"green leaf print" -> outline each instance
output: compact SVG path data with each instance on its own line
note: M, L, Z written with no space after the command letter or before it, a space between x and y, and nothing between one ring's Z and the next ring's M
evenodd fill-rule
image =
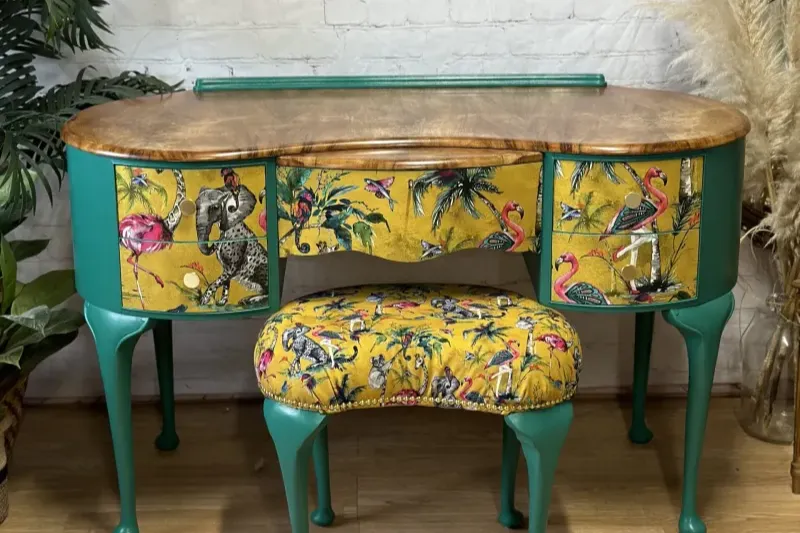
M361 241L364 247L368 249L371 254L373 250L372 244L374 233L371 226L364 222L358 221L353 226L353 232Z
M286 183L278 179L277 184L277 194L280 199L283 203L289 204L293 204L293 196L291 191Z
M382 223L386 225L387 230L391 231L387 220L382 214L377 212L367 214L365 218L369 223L373 224L377 224Z
M348 251L352 250L352 237L350 231L346 228L341 226L337 226L334 230L337 240L344 250Z

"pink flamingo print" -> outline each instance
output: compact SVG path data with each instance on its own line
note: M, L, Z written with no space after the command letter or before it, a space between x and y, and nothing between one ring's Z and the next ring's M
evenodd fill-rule
M138 275L140 270L152 276L157 283L163 288L165 283L156 273L143 267L139 263L140 255L158 252L172 246L173 234L181 219L180 203L186 198L185 184L181 170L172 170L177 184L176 198L172 208L165 219L155 214L131 214L123 218L119 224L120 245L131 252L126 262L132 266L142 309L146 309Z
M267 374L268 368L274 357L274 351L270 348L266 348L262 353L259 359L258 369L257 367L258 378L261 379Z
M505 205L501 213L501 218L513 235L503 231L493 233L486 237L479 246L480 248L513 252L524 242L525 236L524 229L518 224L509 219L509 215L512 210L520 214L520 218L524 218L524 209L515 201L509 201Z
M572 343L567 341L562 337L556 333L546 333L536 338L537 341L543 342L548 346L550 353L550 359L549 368L552 374L552 362L555 358L559 365L560 368L562 366L560 361L554 357L553 351L559 351L563 353L567 352Z
M631 208L626 205L619 209L604 231L600 240L623 231L635 231L643 228L655 220L667 210L669 201L665 193L656 188L652 184L653 179L660 178L666 186L668 180L666 174L657 167L651 167L646 173L643 179L644 186L651 198L644 198L637 208Z
M568 303L583 305L611 305L610 301L602 291L594 286L586 282L577 282L570 285L565 284L578 272L579 266L578 260L572 252L568 252L561 255L556 261L554 267L557 272L561 264L568 263L572 266L569 272L557 278L553 286L553 290L560 299Z
M638 258L638 249L649 242L655 247L658 237L647 227L667 210L669 202L667 195L652 185L652 180L659 177L666 186L668 180L666 174L657 167L651 167L646 173L643 179L644 186L652 200L645 197L637 207L631 208L626 205L621 208L610 221L599 240L603 240L612 235L627 231L632 233L629 245L618 248L612 255L612 260L617 261L630 252L630 265L636 265Z
M470 377L464 377L464 387L458 394L460 399L465 402L483 404L485 400L481 394L477 391L471 390L473 386L473 379ZM483 379L486 377L482 374L479 374L475 379Z

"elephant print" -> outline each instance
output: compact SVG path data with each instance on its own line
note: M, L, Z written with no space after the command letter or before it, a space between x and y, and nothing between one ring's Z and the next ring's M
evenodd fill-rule
M193 313L226 312L267 305L268 274L263 202L259 203L252 191L263 192L266 178L264 166L243 166L234 168L166 169L116 165L117 213L120 229L120 270L122 308L174 313Z

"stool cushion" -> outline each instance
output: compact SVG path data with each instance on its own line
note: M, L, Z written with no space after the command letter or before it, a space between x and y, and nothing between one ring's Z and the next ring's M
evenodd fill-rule
M298 408L330 413L352 409L396 405L415 405L457 407L503 414L552 406L569 399L576 390L581 361L580 343L577 334L561 314L517 293L485 287L447 285L370 285L327 291L292 301L267 320L261 332L254 353L257 377L264 396Z

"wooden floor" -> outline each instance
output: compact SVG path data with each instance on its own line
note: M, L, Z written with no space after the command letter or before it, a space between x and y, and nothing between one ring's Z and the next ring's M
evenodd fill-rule
M339 533L486 533L505 531L494 522L497 506L500 451L500 420L492 415L423 408L395 408L338 415L330 426L333 497L338 516L332 531ZM159 419L154 405L134 409L141 533L289 533L286 507L274 451L257 404L180 404L177 413L182 443L177 453L158 453L152 445ZM557 475L549 532L676 532L680 495L684 401L664 400L651 403L649 419L657 438L649 446L635 447L626 441L627 407L612 401L577 401L575 420ZM3 533L110 533L118 518L110 440L102 407L28 407L11 469L11 516L2 527ZM788 471L791 449L758 442L744 435L735 422L733 399L716 399L713 403L701 477L701 511L712 533L797 533L800 529L800 499L790 494ZM519 505L524 505L526 492L520 475Z

